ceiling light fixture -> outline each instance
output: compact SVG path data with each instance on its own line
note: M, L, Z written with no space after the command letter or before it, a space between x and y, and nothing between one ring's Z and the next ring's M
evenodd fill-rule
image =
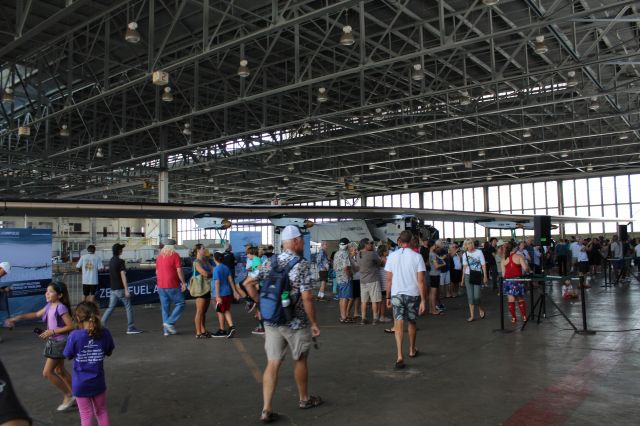
M213 177L209 177L207 181L209 182L207 183L212 183L214 182L214 178Z
M184 127L182 131L182 134L186 136L190 136L191 134L190 124L185 122Z
M560 154L560 157L563 158L567 158L569 155L570 154L566 151L562 151Z
M300 156L302 155L301 150L297 147L296 147L293 154L296 156Z
M528 138L532 136L531 131L529 128L525 128L522 135L524 138Z
M576 75L575 71L570 71L566 74L568 75L567 83L566 81L567 87L573 88L571 87L575 87L578 85L578 81L575 76L577 76Z
M423 174L422 176L422 180L425 181L429 180L428 179L428 175L427 174Z
M341 35L340 40L340 44L346 46L350 46L354 44L355 43L355 39L352 32L352 27L348 25L345 25L342 30L343 32Z
M425 125L422 124L418 125L418 129L416 133L417 133L418 136L424 136L426 135L426 131L424 130L424 126Z
M160 86L165 86L169 84L169 73L165 71L157 70L159 71L154 71L152 74L152 80L153 84Z
M245 78L249 76L250 75L250 71L248 67L248 62L245 58L240 60L240 65L237 72L237 75L243 78Z
M162 98L161 96L162 101L167 102L172 102L174 99L174 97L172 93L171 92L171 87L165 87L163 91Z
M289 180L290 180L288 176L284 176L283 179L284 182L289 182Z
M138 24L134 21L133 21L128 24L127 29L125 35L125 41L132 44L136 44L140 42L141 38L140 34L137 29L138 28Z
M535 37L534 50L535 53L540 55L544 54L548 52L548 48L545 43L543 34Z
M394 148L393 148L389 151L389 155L392 156L396 156L397 154Z
M31 132L30 127L26 125L24 125L18 127L18 135L21 136L30 136Z
M449 165L446 167L446 170L453 170L453 166Z
M524 165L522 165L518 167L519 170L524 171L526 169Z
M368 170L373 170L375 169L375 165L374 164L370 164L368 168L370 169Z
M467 90L463 90L465 91L461 91L460 102L459 100L460 105L465 106L469 105L471 103L471 99Z
M414 64L413 66L413 70L411 76L411 78L415 81L420 81L424 79L424 73L422 70L422 65L420 64Z
M4 92L2 94L2 103L8 104L13 103L15 99L13 89L9 88L5 88Z
M626 140L628 139L628 135L624 134L619 136L619 140Z
M486 6L494 6L498 4L499 2L499 0L482 0L482 3Z
M61 127L59 134L62 137L68 137L70 136L70 132L68 128L67 124L62 124Z
M98 147L96 151L95 157L98 158L103 158L104 156L102 149L102 147Z
M213 188L214 191L218 191L219 190L219 186L218 185L214 185Z
M108 195L107 194L103 194L102 197L103 199L107 199L108 197Z
M289 165L287 168L287 169L289 172L293 172L295 169L294 165Z
M492 176L487 176L486 179L487 181L491 181L493 179Z
M408 183L405 182L403 185L403 189L408 189Z
M484 157L486 154L485 150L481 150L478 152L478 156L480 157Z
M302 134L304 136L309 136L313 134L311 126L308 122L303 123Z
M327 102L329 98L328 99L327 89L324 87L320 87L318 90L317 101L321 103Z
M589 165L586 168L586 170L590 172L593 171L593 166L591 164L587 164Z
M590 98L589 110L596 112L600 109L600 105L598 101L598 97L595 96Z

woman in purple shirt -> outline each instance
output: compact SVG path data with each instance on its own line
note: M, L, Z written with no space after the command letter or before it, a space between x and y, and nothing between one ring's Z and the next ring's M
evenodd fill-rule
M76 307L75 316L79 329L72 332L69 337L64 352L64 356L73 360L73 375L72 388L73 394L76 398L82 426L92 426L94 413L99 426L109 426L109 420L106 402L106 385L103 364L105 356L110 356L115 347L112 337L108 329L101 326L98 306L91 302L82 302Z
M46 359L43 375L47 379L63 393L64 397L63 402L58 406L57 411L63 411L71 407L75 401L71 389L71 376L64 366L64 356L63 351L65 347L68 333L74 328L70 312L69 297L66 285L61 282L54 282L49 285L45 294L47 303L45 307L36 312L21 314L10 318L5 321L6 326L12 328L18 320L33 320L41 318L47 325L47 330L37 328L33 330L42 339L46 341L43 354Z

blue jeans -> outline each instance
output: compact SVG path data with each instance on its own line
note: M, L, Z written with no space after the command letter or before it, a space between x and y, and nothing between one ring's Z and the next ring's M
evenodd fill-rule
M105 311L101 320L103 325L106 325L106 323L113 312L119 299L122 302L125 308L127 317L127 330L131 330L135 328L133 310L130 299L125 297L123 289L115 290L112 289L110 295L109 307Z
M163 324L168 324L172 326L175 324L180 317L185 307L184 295L182 293L179 288L158 288L158 292L161 304ZM173 311L170 313L171 304L174 305Z

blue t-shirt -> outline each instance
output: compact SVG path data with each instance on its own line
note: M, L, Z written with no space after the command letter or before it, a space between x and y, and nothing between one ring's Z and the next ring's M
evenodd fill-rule
M80 397L91 397L99 395L106 391L106 386L103 365L104 357L111 354L115 347L112 337L108 329L103 328L100 338L94 338L90 337L87 330L83 329L74 331L70 333L64 351L64 356L69 359L73 359L72 392L73 396Z
M213 272L212 283L212 290L215 296L228 296L232 294L232 290L229 284L228 278L230 275L230 271L227 266L223 264L218 264L215 268ZM216 280L220 280L220 295L216 294Z

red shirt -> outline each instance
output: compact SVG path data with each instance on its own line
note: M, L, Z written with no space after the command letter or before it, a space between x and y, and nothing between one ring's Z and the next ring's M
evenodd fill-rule
M180 256L176 253L167 256L160 253L156 260L156 266L157 288L178 288L180 284L180 280L177 271L177 269L181 267L181 263Z

